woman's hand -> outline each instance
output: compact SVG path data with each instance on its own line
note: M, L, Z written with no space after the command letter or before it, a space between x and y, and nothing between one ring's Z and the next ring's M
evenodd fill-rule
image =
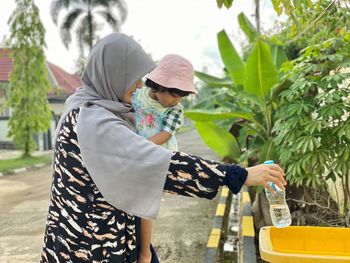
M259 185L263 186L269 190L270 192L275 193L275 192L268 184L268 182L272 182L276 184L280 189L285 190L285 187L284 187L287 183L284 178L285 175L284 172L280 166L276 164L261 164L259 165L247 168L246 169L248 172L247 179L246 177L245 185L250 186L259 186Z
M140 251L140 254L137 262L140 263L150 263L152 258L152 256L150 250L149 251L145 251L145 252Z

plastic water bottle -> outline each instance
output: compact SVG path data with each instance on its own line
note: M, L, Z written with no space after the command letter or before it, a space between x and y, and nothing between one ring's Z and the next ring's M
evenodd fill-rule
M291 223L291 216L289 208L286 202L285 193L285 191L279 188L276 184L272 182L268 182L269 186L276 192L276 194L272 194L269 190L265 188L265 193L270 205L270 213L273 225L278 228L288 227ZM274 161L270 160L269 161L265 161L264 164L274 164Z

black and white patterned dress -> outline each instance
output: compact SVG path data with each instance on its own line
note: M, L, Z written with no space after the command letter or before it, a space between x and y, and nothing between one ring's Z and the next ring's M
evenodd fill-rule
M67 116L61 127L59 138L54 151L53 178L51 192L51 196L44 240L44 245L41 257L41 262L109 262L137 262L135 221L135 217L117 209L111 205L104 199L91 178L81 159L79 144L77 140L76 127L79 109L74 109ZM164 189L165 192L187 196L200 197L210 199L214 198L223 182L228 166L219 163L206 160L180 152L174 152L170 165ZM236 186L239 191L246 177L237 175Z

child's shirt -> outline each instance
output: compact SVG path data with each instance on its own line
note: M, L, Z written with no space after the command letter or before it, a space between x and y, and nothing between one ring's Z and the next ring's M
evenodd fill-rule
M173 151L178 151L177 141L174 135L178 130L181 126L183 122L183 108L180 104L174 107L168 108L163 107L159 102L153 99L149 95L149 88L142 88L135 91L132 99L132 103L135 110L136 120L136 129L138 134L148 139L154 135L162 131L168 131L172 136L168 141L162 145L166 148Z

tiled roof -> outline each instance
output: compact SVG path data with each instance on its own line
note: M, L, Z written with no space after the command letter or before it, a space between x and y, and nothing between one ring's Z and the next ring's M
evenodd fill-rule
M56 80L64 93L68 93L71 94L75 92L75 89L80 87L82 83L80 77L76 75L68 73L61 68L49 62L48 63L48 64Z
M58 89L58 91L64 94L70 94L74 93L75 89L81 87L81 80L79 76L69 73L65 71L61 68L49 62L47 62L50 70L55 79L54 82L56 83L49 83L53 86L52 88ZM0 82L9 82L9 78L13 65L11 57L11 49L6 49L0 48ZM58 87L57 85L58 82Z
M11 50L9 49L0 49L0 81L3 82L8 82L9 76L10 71L11 73L12 67L12 60L10 56L11 52Z

